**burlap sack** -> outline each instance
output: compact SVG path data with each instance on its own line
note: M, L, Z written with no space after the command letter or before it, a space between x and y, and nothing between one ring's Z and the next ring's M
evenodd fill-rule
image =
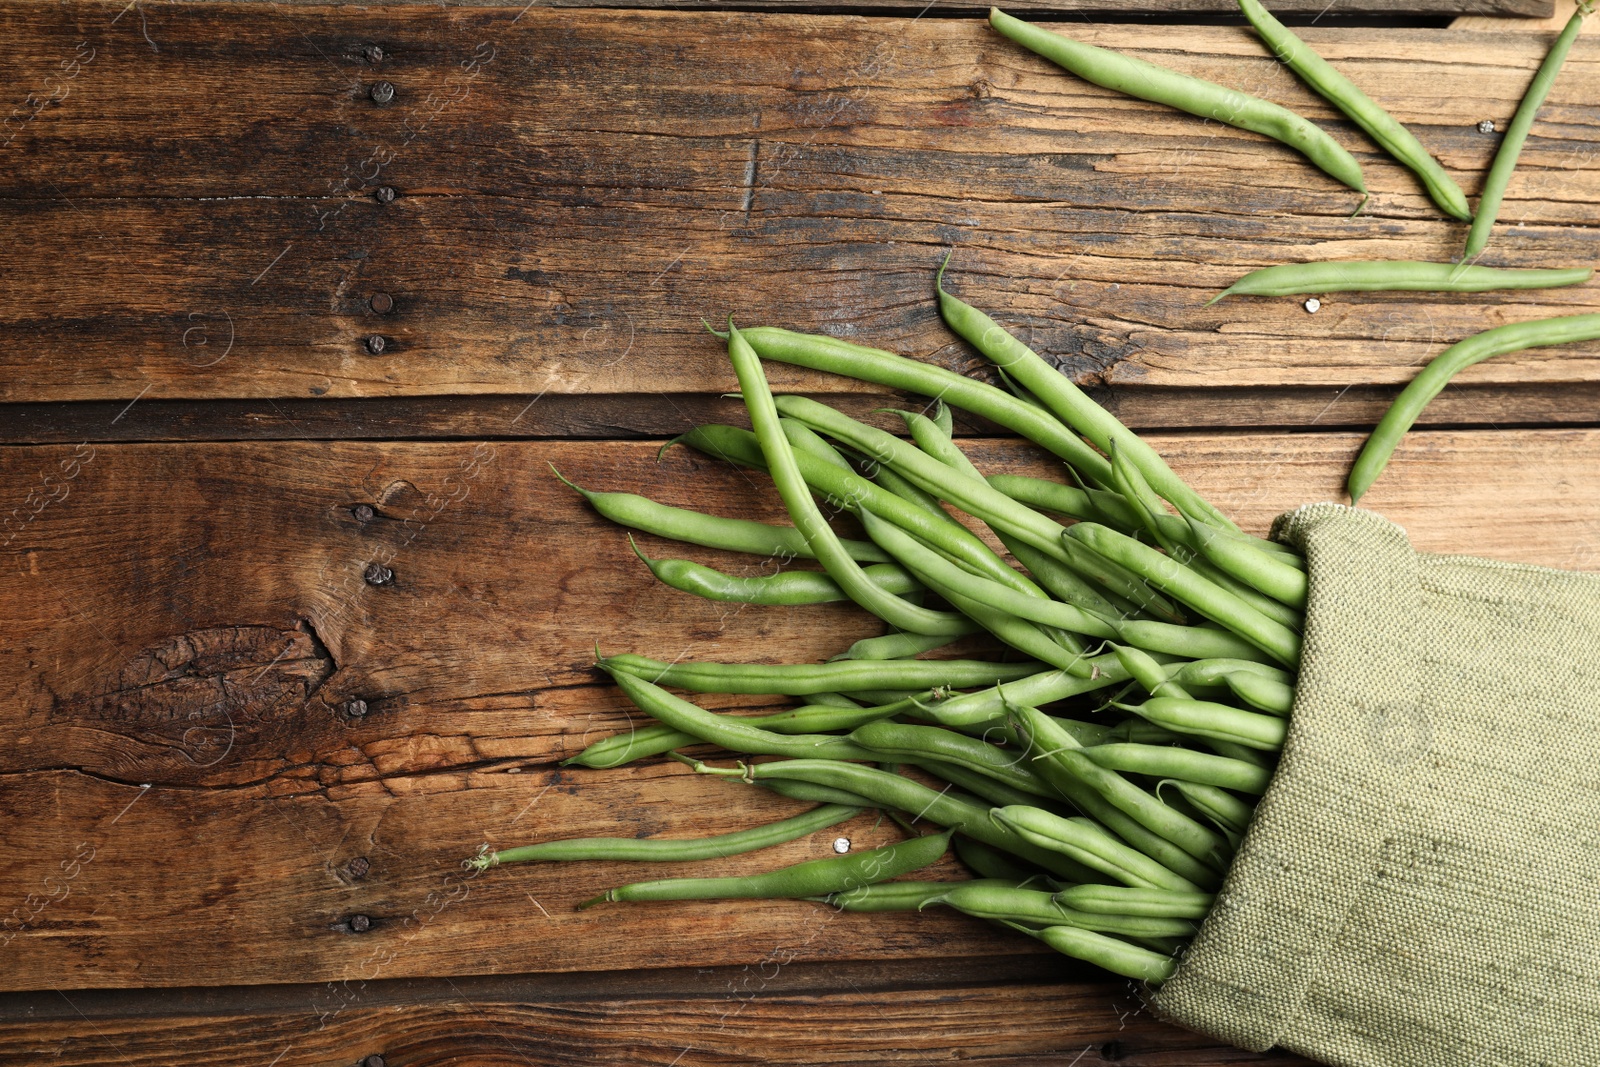
M1277 1046L1340 1067L1564 1067L1600 1064L1600 577L1463 557L1416 554L1401 529L1370 512L1318 503L1280 517L1273 535L1306 551L1312 587L1297 699L1281 765L1260 805L1213 910L1174 976L1150 998L1157 1013L1174 1022L1255 1051Z

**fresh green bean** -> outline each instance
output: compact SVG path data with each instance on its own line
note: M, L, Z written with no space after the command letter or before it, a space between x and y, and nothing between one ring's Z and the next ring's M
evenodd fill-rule
M1045 794L1013 788L996 778L969 769L958 764L918 756L914 759L915 765L938 778L951 784L994 806L1003 806L1011 804L1039 804L1041 795L1055 796L1055 791L1044 785Z
M953 840L952 847L959 861L979 876L977 880L998 882L1019 885L1034 881L1041 877L1039 869L1028 867L1000 849L963 835L959 835Z
M1162 785L1172 785L1191 804L1202 813L1213 820L1223 829L1238 834L1243 834L1253 813L1252 807L1231 794L1214 786L1174 779L1164 781Z
M1109 480L1109 467L1104 458L1048 412L1032 406L999 389L951 371L887 352L832 339L773 328L752 328L742 333L764 359L841 374L863 381L943 399L971 413L1011 429L1070 463L1085 477L1103 483Z
M770 791L789 798L813 803L846 805L865 809L876 807L875 803L850 792L806 781L772 778L753 783ZM696 766L698 761L688 760L689 766Z
M1000 879L973 879L961 882L893 881L871 884L826 896L823 901L844 911L861 912L916 911L941 902L938 898L949 891L953 885L967 886L976 884L1000 886L1014 884Z
M1237 529L1230 520L1186 485L1151 447L1083 393L1076 385L982 312L944 291L942 267L937 281L941 316L947 324L991 361L1008 371L1035 393L1063 421L1109 454L1114 443L1138 466L1148 482L1183 514L1197 514L1226 529ZM1111 483L1108 463L1092 476L1103 485ZM1074 463L1081 474L1091 473L1085 468Z
M591 744L577 754L561 762L561 766L578 765L596 769L609 769L637 760L701 742L697 736L659 723L636 726L624 732L609 736Z
M1344 148L1304 117L1271 102L1114 51L1080 43L991 9L989 22L999 32L1093 84L1270 137L1298 151L1325 173L1360 193L1367 193L1359 164ZM1038 392L1031 382L1019 375L1024 384Z
M1143 687L1154 696L1162 696L1191 699L1193 695L1181 685L1182 670L1175 671L1158 663L1147 653L1141 649L1130 647L1118 647L1113 650L1120 661ZM1204 738L1202 742L1223 757L1265 770L1268 766L1267 760L1257 751L1228 741L1214 738ZM1183 736L1134 718L1121 726L1128 742L1137 742L1141 726L1155 729L1165 736L1153 743L1183 743ZM1243 661L1227 660L1212 660L1207 663L1237 663ZM1262 670L1276 671L1278 669L1262 666Z
M557 840L482 854L469 862L478 870L507 863L600 860L653 861L673 862L714 859L743 853L785 842L844 822L863 811L858 807L830 804L778 822L720 835L691 839L590 838Z
M1199 887L1133 848L1115 839L1093 820L1079 817L1068 818L1031 806L1007 806L993 809L990 814L994 820L1036 847L1057 852L1108 877L1132 886L1179 889L1193 891Z
M1068 516L1074 519L1096 521L1130 533L1136 526L1136 517L1119 496L1105 492L1096 493L1050 481L1021 475L995 474L985 478L991 486L1014 500L1034 508Z
M874 753L841 737L829 734L781 734L745 724L738 718L718 715L707 711L626 670L609 669L614 681L640 709L671 727L735 752L796 757L818 756L845 760L873 758Z
M1096 583L1112 597L1130 605L1140 614L1157 616L1171 623L1180 625L1186 622L1185 616L1169 601L1156 592L1150 585L1124 567L1070 538L1063 537L1061 545L1071 569Z
M1200 783L1257 795L1263 794L1272 775L1269 771L1256 765L1175 746L1149 745L1117 743L1084 748L1084 757L1109 770Z
M1600 313L1526 321L1492 328L1452 345L1427 365L1400 393L1372 433L1353 466L1347 486L1353 503L1359 501L1383 470L1400 441L1427 405L1460 370L1492 357L1528 349L1600 338Z
M1225 676L1228 687L1241 699L1258 709L1273 714L1283 716L1291 714L1296 693L1294 686L1250 672L1236 671Z
M877 849L806 862L756 875L709 878L680 878L634 883L614 888L579 905L583 909L607 901L654 901L696 899L775 899L823 896L886 880L926 867L937 861L949 847L950 831L903 841Z
M899 632L855 641L845 652L831 658L830 662L841 660L877 661L909 658L953 644L954 640L941 635L925 635Z
M1213 688L1227 685L1227 677L1231 674L1242 672L1253 674L1287 685L1293 684L1294 674L1277 667L1247 659L1207 658L1185 663L1174 664L1164 668L1172 672L1172 679L1182 684Z
M803 424L787 419L779 419L779 425L796 453L805 453L845 471L855 472L855 468L835 449L819 435Z
M701 692L800 695L872 688L923 689L934 687L990 686L1026 678L1044 669L1040 663L994 663L971 660L945 660L841 661L807 664L736 664L690 661L669 663L630 653L602 658L597 666L612 672L625 672L661 685Z
M1172 958L1107 935L1067 926L1055 926L1036 931L1019 926L1014 927L1044 942L1059 953L1088 962L1110 972L1134 979L1158 984L1170 978L1178 966Z
M750 577L733 576L689 560L679 559L651 559L634 544L635 552L657 579L670 587L716 601L788 606L808 605L842 601L850 599L834 580L825 573L812 571L789 571ZM887 594L902 595L924 589L903 567L894 564L874 564L862 569L864 575Z
M1035 581L1064 603L1072 604L1110 623L1138 614L1139 609L1108 590L1099 591L1069 566L1010 535L996 534L1001 542L1026 569Z
M977 884L967 882L948 884L943 895L931 899L929 903L940 903L978 918L1053 926L1057 925L1134 937L1192 937L1196 931L1193 922L1182 919L1078 911L1059 902L1048 892L999 884Z
M1532 81L1509 125L1486 178L1462 257L1463 265L1472 262L1484 250L1500 209L1504 195L1534 121L1581 29L1582 21L1592 10L1592 4L1583 0L1555 41Z
M579 493L603 516L621 525L691 544L788 560L795 557L814 558L814 554L799 530L792 527L710 515L665 505L636 494L590 491L568 480L552 465L551 469L562 482ZM868 542L845 540L840 543L850 555L859 562L888 563L890 558L881 550Z
M1083 865L1045 849L1032 846L1012 831L991 821L987 805L954 793L934 790L898 775L860 764L828 759L793 759L782 761L742 765L737 769L723 769L696 762L696 772L755 781L782 778L798 779L841 790L866 798L875 806L908 813L952 829L1075 882L1092 880Z
M968 623L957 614L921 608L882 591L863 574L858 564L851 559L818 508L796 462L794 452L783 431L757 355L730 322L728 350L768 471L796 526L830 575L857 604L893 625L912 632L961 634Z
M1005 715L1007 700L1029 706L1040 706L1114 685L1127 680L1127 672L1112 654L1106 654L1085 660L1091 669L1089 678L1079 677L1059 670L1041 672L1016 682L1005 683L1003 692L997 687L960 695L923 707L920 714L942 725L951 726L989 722Z
M1329 261L1301 264L1280 264L1249 273L1207 302L1207 307L1231 295L1280 296L1347 292L1388 291L1474 292L1552 288L1580 284L1592 277L1593 269L1499 269L1450 263L1389 260L1372 261Z
M933 760L954 764L993 779L1013 789L1037 796L1054 797L1055 791L1033 771L1025 755L946 729L882 721L862 725L847 736L853 743L876 754L898 757L914 762Z
M1098 554L1126 567L1174 599L1208 617L1280 661L1291 666L1299 663L1300 637L1292 629L1266 617L1230 592L1187 569L1175 560L1107 527L1091 523L1079 523L1068 529L1066 536L1081 542Z
M1122 639L1127 644L1149 652L1197 660L1226 659L1265 661L1274 658L1251 643L1227 631L1201 626L1183 626L1154 621L1130 620L1120 624Z
M1140 705L1127 708L1149 720L1176 732L1220 739L1264 751L1281 751L1287 732L1287 721L1280 717L1249 712L1225 705L1203 701L1164 697L1152 697Z
M1268 552L1261 551L1250 545L1226 536L1197 520L1191 520L1195 541L1205 559L1226 574L1265 596L1300 612L1306 609L1308 582L1306 571L1283 562Z
M1421 180L1436 204L1449 215L1464 221L1472 218L1464 193L1438 162L1405 127L1323 59L1302 40L1278 21L1256 0L1238 0L1242 13L1277 56L1319 94L1358 125L1396 160L1413 171Z
M1200 920L1206 917L1215 901L1214 894L1088 884L1069 887L1055 894L1056 899L1066 906L1079 911L1105 914L1132 915Z

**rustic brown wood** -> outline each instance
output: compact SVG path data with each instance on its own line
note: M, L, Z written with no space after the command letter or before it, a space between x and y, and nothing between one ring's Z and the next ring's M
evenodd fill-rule
M332 981L397 977L759 963L777 953L795 961L951 957L1015 950L998 932L945 915L839 916L804 903L700 904L570 910L600 887L641 874L624 864L507 868L469 879L457 864L482 843L506 844L561 834L718 832L790 809L777 798L663 763L605 772L556 769L552 762L626 723L625 702L590 669L594 643L674 658L817 659L874 630L853 608L767 609L708 604L650 583L622 537L552 479L546 464L595 489L643 489L667 501L772 519L778 505L742 474L677 449L657 466L650 443L286 443L13 447L0 451L0 483L36 493L15 503L2 539L13 579L0 588L0 614L11 620L0 673L13 682L0 710L9 743L0 755L0 926L10 989ZM1368 500L1408 528L1419 547L1578 568L1593 567L1600 528L1600 430L1415 433ZM1183 476L1254 530L1287 506L1335 496L1358 435L1304 434L1154 437ZM1046 473L1050 464L1005 442L971 442L980 466ZM762 857L739 857L717 866L744 871L816 853L835 835L825 832ZM845 831L863 845L889 834L864 818ZM373 561L392 569L391 584L368 586L362 572ZM351 512L362 502L376 510L364 525ZM345 702L360 698L366 715L352 719Z
M997 1066L1070 1062L1076 1067L1244 1067L1305 1067L1306 1061L1282 1053L1250 1054L1153 1021L1125 985L1085 981L1054 961L1035 957L1028 961L971 959L960 971L949 964L851 966L794 964L667 974L668 982L632 973L576 977L559 988L535 975L496 981L461 979L446 984L378 981L353 990L341 1011L322 1017L307 1009L323 991L313 987L279 987L266 996L203 997L207 1009L130 1011L129 996L75 992L27 999L32 1013L0 1021L0 1058L12 1063L45 1058L85 1065L202 1060L214 1065L258 1065L278 1056L274 1067L323 1067L380 1055L395 1065L480 1063L530 1065L765 1063L804 1065L972 1060Z
M1596 309L1597 286L1537 294L1332 296L1314 316L1291 300L1203 302L1241 272L1274 262L1339 257L1449 258L1463 229L1440 218L1408 174L1383 158L1238 28L1077 25L1074 34L1276 97L1324 123L1365 162L1375 197L1367 216L1348 219L1355 198L1278 145L1077 82L988 32L978 21L739 14L492 10L140 7L115 20L98 5L22 6L0 10L18 85L38 85L83 40L100 52L35 119L14 126L0 188L12 238L0 252L0 398L11 401L496 394L716 394L732 382L699 320L725 313L862 339L965 368L974 358L939 327L929 296L931 272L947 246L957 246L952 285L1023 333L1078 378L1148 395L1193 389L1269 387L1305 393L1399 383L1448 342L1502 321ZM1474 125L1509 117L1545 47L1541 35L1309 28L1306 36L1416 130L1471 193L1497 142ZM1526 151L1490 253L1492 263L1527 266L1596 262L1600 173L1586 146L1600 124L1600 46L1581 40ZM1483 364L1470 377L1483 384L1596 382L1596 345L1584 345ZM380 78L398 87L393 106L375 107L366 92ZM841 382L796 376L786 381L836 391ZM385 206L370 195L385 182L401 195ZM369 308L378 292L395 301L386 315Z

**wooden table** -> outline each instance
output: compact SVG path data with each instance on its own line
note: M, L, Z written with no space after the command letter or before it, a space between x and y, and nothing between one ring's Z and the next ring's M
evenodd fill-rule
M0 131L0 489L5 504L0 659L0 1062L312 1065L710 1063L1295 1064L1294 1056L1242 1053L1153 1021L1132 988L949 914L858 916L795 903L572 908L640 869L620 864L462 871L473 851L561 835L718 832L788 811L779 800L665 763L583 774L555 762L630 720L623 700L592 668L594 649L729 660L818 659L874 631L854 608L788 610L706 604L651 583L624 539L550 475L728 513L776 520L776 498L737 473L659 441L699 421L736 417L731 374L700 318L778 324L871 343L979 374L978 359L939 326L931 274L952 247L951 286L1028 339L1168 455L1178 471L1251 530L1306 500L1335 499L1361 434L1414 369L1450 342L1499 322L1600 310L1600 286L1476 297L1382 294L1204 304L1224 284L1262 264L1329 258L1449 259L1465 236L1394 166L1234 25L1072 19L1075 35L1276 98L1314 117L1360 157L1375 195L1368 208L1277 144L1088 87L992 36L970 10L826 15L776 2L773 11L82 3L0 3L0 79L16 107ZM1600 345L1530 352L1475 367L1434 404L1368 500L1429 549L1592 569L1600 539ZM1417 6L1377 28L1316 24L1304 36L1413 128L1473 195L1499 138L1549 40L1546 25L1444 24L1453 12L1548 14L1549 4ZM1524 154L1485 263L1543 267L1600 262L1600 44L1580 40ZM773 381L867 413L887 398L850 383L774 367ZM962 440L984 468L1046 471L1039 456L968 422ZM825 851L831 831L725 867L748 870ZM860 847L890 836L864 818L842 830Z

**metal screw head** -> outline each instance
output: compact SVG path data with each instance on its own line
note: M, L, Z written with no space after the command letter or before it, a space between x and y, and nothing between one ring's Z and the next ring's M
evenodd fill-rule
M395 100L396 90L393 84L387 81L380 81L372 84L369 89L369 96L372 101L379 106L387 106Z
M1314 314L1320 310L1321 304L1320 300L1315 297L1310 297L1304 303L1304 308L1309 313Z
M374 355L381 354L385 351L387 344L386 338L378 333L365 337L364 346L367 352Z
M362 1063L361 1067L386 1067L386 1060L382 1055L376 1054L366 1056Z
M348 922L349 928L354 932L363 933L369 930L371 926L371 921L369 917L363 914L358 914L351 917Z
M394 309L394 301L391 295L380 292L374 294L369 298L368 305L373 312L379 314L388 314Z
M374 190L373 195L376 201L382 204L392 203L396 198L397 192L393 187L387 186L381 186Z
M374 45L366 45L361 50L362 57L370 64L376 64L380 62L384 59L384 53L380 46Z
M354 878L358 879L363 877L370 871L370 862L364 857L354 857L347 865L347 871Z
M371 505L363 503L352 507L351 512L354 519L361 523L367 523L372 521L375 517L375 510Z
M832 846L834 851L839 854L845 854L849 852L851 847L851 843L849 839L845 837L840 837L835 839Z
M1496 125L1493 119L1486 119L1481 121L1477 125L1478 132L1485 134L1495 133Z
M345 702L344 711L347 717L352 718L363 718L368 712L368 706L364 699L358 698Z
M366 567L364 573L364 579L368 584L376 586L388 584L394 580L394 572L384 564L373 562Z

